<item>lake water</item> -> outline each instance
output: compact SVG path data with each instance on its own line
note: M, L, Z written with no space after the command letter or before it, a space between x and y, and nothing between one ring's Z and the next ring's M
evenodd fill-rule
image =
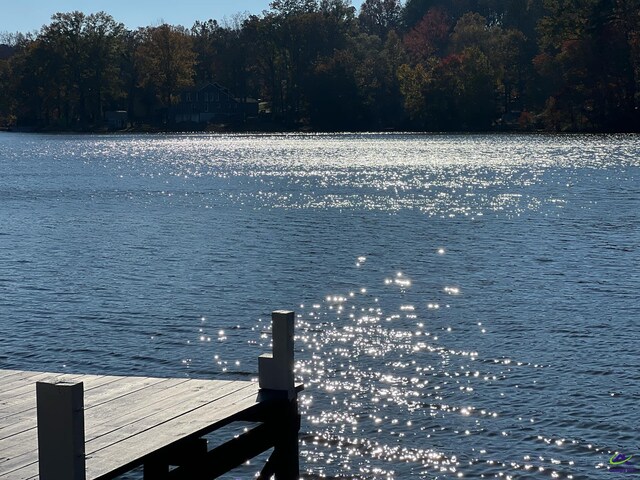
M152 135L110 136L34 135L0 133L0 368L211 378L256 378L258 354L269 350L271 310L295 309L297 374L307 387L302 397L301 466L308 478L619 478L623 473L609 470L609 459L617 453L640 453L640 136L454 135ZM254 461L228 478L251 478L261 465Z

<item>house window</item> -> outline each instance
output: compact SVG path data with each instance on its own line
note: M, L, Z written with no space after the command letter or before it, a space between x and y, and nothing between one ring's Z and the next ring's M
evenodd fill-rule
M208 93L206 92L204 92L204 101L207 102L208 102Z
M188 92L186 94L186 100L187 102L191 102L191 94L192 93Z
M220 97L219 93L217 90L215 93L215 100L218 101L219 101Z
M205 103L204 104L204 110L205 112L209 112L209 103L207 102Z

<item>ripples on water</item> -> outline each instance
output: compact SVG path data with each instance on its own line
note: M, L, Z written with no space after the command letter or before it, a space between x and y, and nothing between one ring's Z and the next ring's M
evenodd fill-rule
M612 478L606 464L615 452L640 453L638 322L640 315L640 186L640 138L634 136L295 135L35 136L0 134L0 367L155 375L255 378L257 355L269 348L268 312L279 307L297 310L296 370L304 384L301 464L308 477L369 478ZM258 467L244 466L237 474L249 479Z

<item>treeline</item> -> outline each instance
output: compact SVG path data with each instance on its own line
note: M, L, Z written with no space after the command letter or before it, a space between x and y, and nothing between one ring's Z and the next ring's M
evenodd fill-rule
M260 115L251 126L269 125L281 128L305 128L321 130L439 130L544 129L554 131L640 131L640 0L406 0L365 0L358 10L347 0L273 0L268 11L220 23L215 20L199 21L189 28L164 24L131 31L107 14L59 13L37 33L4 35L0 42L0 124L56 129L95 129L103 125L106 110L126 110L132 123L174 129L169 113L184 88L213 81L225 86L239 99L260 99Z

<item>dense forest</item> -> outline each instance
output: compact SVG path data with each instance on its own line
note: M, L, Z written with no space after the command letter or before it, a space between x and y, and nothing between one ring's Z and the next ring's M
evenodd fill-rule
M239 15L228 21L200 20L190 27L163 24L130 31L105 12L88 15L79 12L59 13L37 32L0 35L0 125L47 130L96 130L104 128L107 111L126 111L129 128L180 129L171 113L186 89L213 82L227 88L238 102L259 101L257 115L235 117L232 128L268 129L471 131L506 130L592 131L640 131L640 0L395 0L367 0L358 8L348 0L274 0L261 15Z

